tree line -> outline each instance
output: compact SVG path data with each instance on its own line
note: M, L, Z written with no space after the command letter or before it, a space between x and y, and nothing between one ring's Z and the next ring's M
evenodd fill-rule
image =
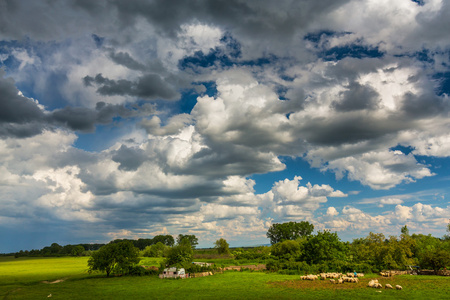
M101 243L88 243L71 245L71 244L66 245L62 246L57 243L52 243L52 244L41 249L25 250L21 250L13 254L17 257L28 256L33 256L37 257L42 256L90 256L92 252L98 250L107 244ZM159 243L161 243L167 246L173 246L175 243L175 238L171 235L157 235L156 237L143 239L141 238L136 240L126 239L117 239L110 242L111 243L118 243L127 240L131 242L133 246L141 250L149 246ZM196 246L198 243L198 238L197 241L194 235L191 239L193 239L193 242ZM181 237L178 236L177 239Z
M353 239L352 243L341 240L336 232L324 231L319 231L313 234L314 225L305 221L272 224L267 233L272 246L263 246L251 248L238 248L230 249L227 241L222 238L216 241L213 251L218 255L224 255L239 263L252 261L266 264L266 268L270 271L275 271L286 274L327 272L332 271L345 272L354 271L367 273L380 271L384 269L407 269L411 266L419 266L423 269L439 270L450 266L450 234L438 239L430 235L416 234L410 234L407 226L402 227L399 236L391 236L387 237L381 233L369 233L367 237ZM27 254L50 255L83 255L87 253L90 257L88 264L90 271L101 271L110 274L140 274L144 271L135 265L139 262L139 257L163 257L161 268L173 266L191 269L196 267L192 263L198 240L197 236L180 234L175 238L170 235L159 235L149 239L128 240L124 239L116 239L107 244L85 244L61 246L55 243L36 252L31 251ZM446 228L450 233L450 224Z
M321 272L334 271L347 272L355 270L368 273L388 269L406 270L411 266L417 266L423 269L432 269L436 271L450 266L450 236L446 235L442 238L437 238L430 235L416 234L411 235L406 225L401 228L400 236L391 236L387 237L381 233L370 233L366 237L354 239L350 242L342 242L336 232L320 231L313 235L314 225L304 221L299 223L293 222L272 225L267 232L267 236L271 241L271 247L266 268L273 271L280 271L284 273L301 272ZM450 233L450 224L446 228Z

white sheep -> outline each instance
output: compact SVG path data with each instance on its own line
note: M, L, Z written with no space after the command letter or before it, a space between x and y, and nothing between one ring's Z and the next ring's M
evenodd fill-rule
M398 290L402 290L402 286L398 285L397 285L394 287Z
M311 280L313 281L319 278L318 277L317 275L307 274L309 275L300 276L300 279L303 280Z
M385 289L393 289L392 285L388 284L386 284L385 287Z
M369 287L378 288L382 288L382 285L378 282L379 281L375 279L370 281L369 281L368 285Z
M335 283L335 279L330 279L331 284L332 283Z

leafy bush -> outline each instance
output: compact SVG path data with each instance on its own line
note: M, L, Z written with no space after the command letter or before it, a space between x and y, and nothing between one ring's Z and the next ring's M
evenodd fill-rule
M191 264L185 266L185 269L187 273L193 273L208 272L213 271L215 270L215 266L207 266L199 265L191 263Z

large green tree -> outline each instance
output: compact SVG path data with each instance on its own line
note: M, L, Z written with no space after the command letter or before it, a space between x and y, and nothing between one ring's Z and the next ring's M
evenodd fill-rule
M300 257L302 253L302 251L303 245L297 240L285 240L285 241L277 243L271 247L271 254L281 259L294 260Z
M169 249L170 249L169 246L164 245L162 242L159 242L155 244L150 246L148 246L146 247L143 252L143 256L148 257L164 257Z
M217 248L218 254L228 254L229 252L229 245L227 241L225 239L221 238L218 240L216 240L214 249L215 248L216 250Z
M413 248L414 254L421 268L428 269L432 269L436 271L442 268L450 266L450 242L428 235L416 234L412 236L415 241L415 247Z
M156 244L159 242L160 242L165 245L170 247L174 245L175 243L175 241L172 235L156 235L152 240L152 244Z
M139 262L139 249L135 247L131 241L122 241L120 242L110 243L102 247L97 251L92 254L88 261L89 272L96 271L106 272L107 276L111 274L126 274L132 266Z
M179 234L177 238L177 243L178 245L182 244L184 240L188 241L192 248L193 249L195 249L198 244L198 238L194 235L187 235Z
M184 266L191 263L193 259L193 250L190 243L188 239L183 239L178 245L174 246L168 250L167 256L165 261L165 265L168 266L175 266L179 267Z
M281 242L285 240L294 240L300 237L311 235L314 229L314 225L306 221L299 222L291 222L283 223L279 224L279 223L272 224L268 231L266 235L269 238L272 245Z
M343 260L346 256L347 249L347 245L339 239L337 233L332 233L328 231L320 231L315 235L310 236L304 244L304 259L310 264L317 264L329 261Z

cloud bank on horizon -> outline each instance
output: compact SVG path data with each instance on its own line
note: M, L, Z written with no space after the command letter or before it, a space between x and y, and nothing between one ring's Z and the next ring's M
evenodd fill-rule
M138 0L130 2L113 0L15 1L0 0L0 221L1 253L41 247L53 243L106 242L115 238L148 238L158 234L196 234L202 246L210 246L221 236L234 245L268 244L265 234L272 223L308 220L319 230L337 231L340 237L348 240L374 232L397 235L406 223L412 232L443 236L449 218L450 142L450 2L441 0L372 1L368 0L275 1L211 0L186 1Z

